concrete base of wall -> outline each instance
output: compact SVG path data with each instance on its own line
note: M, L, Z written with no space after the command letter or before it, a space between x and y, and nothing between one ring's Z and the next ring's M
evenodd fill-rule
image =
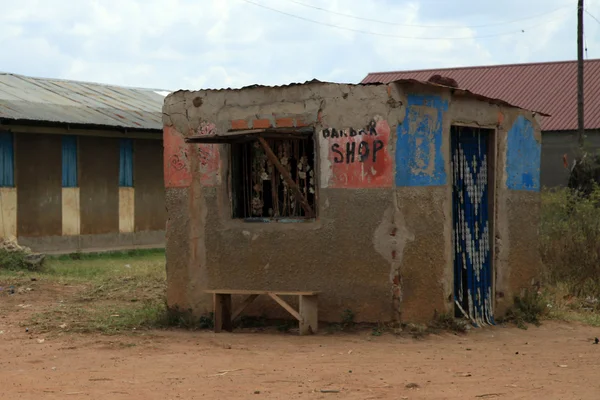
M54 254L60 254L78 252L89 252L123 250L147 248L162 248L165 244L165 231L146 231L144 232L121 233L90 235L66 236L28 237L18 237L19 244L25 246L30 247L33 251Z

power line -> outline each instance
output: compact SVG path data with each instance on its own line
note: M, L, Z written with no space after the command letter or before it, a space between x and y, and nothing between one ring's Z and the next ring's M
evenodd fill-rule
M600 24L600 20L590 13L589 11L585 10L585 14L586 13L591 17L597 22Z
M468 28L484 28L490 26L505 25L513 23L537 18L554 13L565 8L571 7L571 5L566 5L550 11L532 16L522 18L509 21L497 22L487 23L489 24L475 25L454 26L446 25L430 25L404 24L368 18L358 16L334 11L295 0L286 0L292 3L305 7L314 9L331 14L364 21L382 24L406 27L433 28L449 28L453 29Z
M358 33L376 36L385 37L404 39L425 40L463 40L494 37L505 36L521 33L525 33L526 30L534 28L546 24L548 21L531 26L526 28L502 33L482 35L457 37L423 37L405 36L366 31L358 29L349 28L341 26L318 21L283 11L249 0L241 0L247 3L262 8L284 15L308 22L337 29Z

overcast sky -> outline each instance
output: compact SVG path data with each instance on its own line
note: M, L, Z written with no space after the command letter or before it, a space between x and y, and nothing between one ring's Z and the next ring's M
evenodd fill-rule
M0 0L0 71L34 76L70 79L167 90L236 87L258 83L273 85L316 79L339 82L359 82L368 72L375 71L564 60L576 58L576 18L577 0L221 0ZM585 14L588 58L600 58L600 22ZM587 11L600 20L600 0L586 0Z

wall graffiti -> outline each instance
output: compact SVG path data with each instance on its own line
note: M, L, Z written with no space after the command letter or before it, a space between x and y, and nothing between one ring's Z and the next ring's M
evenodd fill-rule
M196 157L197 163L197 168L194 172L200 173L200 182L206 186L214 186L220 182L220 158L218 145L210 144L206 144L188 145L185 141L184 136L178 132L172 127L165 127L163 134L164 156L164 172L165 188L190 187L192 180L191 157ZM202 123L197 130L192 132L193 135L210 135L216 133L216 128L214 124L210 123Z
M404 121L397 127L396 161L396 175L395 180L397 186L438 186L445 185L447 178L442 150L443 136L443 116L448 108L448 101L436 95L409 95Z
M327 158L331 166L331 172L328 176L327 186L337 188L390 187L392 183L392 167L388 149L390 129L386 121L378 117L361 129L351 128L344 129L332 128L326 128L321 131L321 139L326 142Z
M213 186L220 183L220 159L219 148L217 144L198 144L197 147L198 171L200 175L200 181L205 186ZM217 131L215 124L207 122L202 122L195 133L198 136L214 135Z
M165 187L170 188L187 187L191 185L192 177L189 167L188 152L188 146L185 142L183 136L172 127L165 126L163 133L164 159L164 175Z

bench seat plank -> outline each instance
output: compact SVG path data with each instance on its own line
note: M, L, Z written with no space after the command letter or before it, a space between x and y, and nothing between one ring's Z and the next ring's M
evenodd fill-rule
M272 290L268 291L264 290L247 290L225 289L211 289L203 291L206 293L215 294L247 295L268 295L272 293L276 295L291 296L310 296L319 294L319 291L280 291Z

